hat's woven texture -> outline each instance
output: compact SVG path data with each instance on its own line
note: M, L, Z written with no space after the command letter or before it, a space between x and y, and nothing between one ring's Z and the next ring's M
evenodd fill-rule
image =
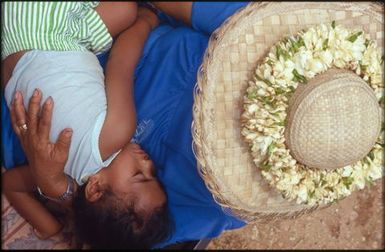
M324 169L334 169L355 163L367 155L377 140L380 129L380 110L376 96L368 84L356 74L350 71L337 69L331 69L310 80L308 84L299 86L290 101L289 110L285 132L286 143L294 158L298 161L310 167Z
M225 23L212 34L198 75L193 112L193 122L192 127L194 151L198 161L198 168L204 181L218 203L233 214L247 221L264 220L270 220L281 217L293 217L315 209L316 207L309 208L284 199L263 180L258 168L254 165L246 143L242 140L240 117L243 111L243 96L249 80L253 80L253 75L259 59L263 58L271 46L281 40L288 35L295 35L301 30L323 23L331 23L334 19L337 24L341 24L350 29L359 28L370 34L371 39L375 40L383 53L383 5L371 3L311 2L263 2L250 4L230 17Z

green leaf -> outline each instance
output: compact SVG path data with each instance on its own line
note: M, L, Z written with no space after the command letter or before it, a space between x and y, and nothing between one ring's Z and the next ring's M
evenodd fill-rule
M298 42L299 47L304 46L305 46L305 45L304 41L302 37L299 37Z
M364 44L366 48L369 46L370 42L370 40L366 39Z
M296 82L299 82L305 84L307 83L307 79L302 75L299 74L296 69L292 69L294 70L292 72L294 76L292 80Z
M262 78L257 75L256 74L256 78L257 80L265 82L267 85L272 86L273 85L269 80L265 79Z
M379 103L385 103L385 95L383 96L379 99Z
M266 63L270 65L271 66L273 66L274 63L270 58Z
M268 99L268 97L257 97L257 101L258 99L259 101L272 107L273 108L275 108L275 104L274 106L273 101Z
M278 88L275 89L275 93L278 95L286 93L287 92L283 89L278 87Z
M378 144L382 147L385 148L385 143L381 143L375 142Z
M348 190L351 184L352 184L354 180L353 177L342 177L342 181L344 185L345 185Z
M368 177L366 178L365 179L366 183L370 185L370 186L374 185L374 183L372 179Z
M301 36L300 38L299 36L298 40L292 39L290 39L291 45L291 47L289 49L293 54L299 51L299 49L301 46L305 46L304 42Z
M359 60L358 63L362 71L366 71L367 67L367 65L363 65L362 62L362 60Z
M334 30L335 26L336 23L334 19L331 24L331 25Z
M283 122L277 122L276 125L281 126L285 126L285 121L281 121Z
M320 175L320 180L319 185L321 186L326 182L322 179L324 179L324 175L322 172Z
M294 93L295 92L295 88L293 86L289 86L289 91L290 93Z
M347 40L353 43L358 37L359 36L364 32L360 31L359 32L352 34L349 38L348 36Z
M290 56L287 51L283 49L279 46L277 46L276 49L276 56L278 60L280 57L281 56L286 60L290 58Z
M271 143L268 147L267 152L270 156L271 155L273 151L276 147L274 143Z
M257 96L257 91L253 91L253 92L248 93L247 97L250 99L255 99Z
M329 40L327 39L325 39L323 43L323 45L322 49L325 50L328 48L328 44Z
M260 165L260 169L262 169L262 170L267 172L271 169L272 165L268 164L266 164L265 162Z
M375 158L374 152L371 151L368 155L371 160L373 161Z
M278 117L279 116L279 112L276 112L272 113L273 116Z

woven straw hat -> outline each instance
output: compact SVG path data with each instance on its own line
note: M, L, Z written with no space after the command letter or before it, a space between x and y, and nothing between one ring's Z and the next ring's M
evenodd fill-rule
M260 2L250 4L227 19L225 23L212 34L202 64L198 73L198 79L194 95L193 120L192 128L193 138L193 147L198 163L198 168L202 177L217 203L226 211L246 221L271 220L279 218L295 217L314 210L325 205L309 206L286 200L263 179L250 154L249 149L241 134L241 115L243 111L243 96L257 66L272 46L286 36L295 35L300 31L322 23L329 23L335 21L349 29L361 29L376 41L383 56L383 5L372 3L311 2ZM378 103L372 91L364 81L353 73L345 70L330 69L324 74L317 76L305 87L298 88L290 100L285 134L286 144L297 161L320 169L332 169L353 163L366 156L378 136L380 128L380 115ZM330 118L338 116L339 126L330 126ZM352 124L359 117L360 123Z

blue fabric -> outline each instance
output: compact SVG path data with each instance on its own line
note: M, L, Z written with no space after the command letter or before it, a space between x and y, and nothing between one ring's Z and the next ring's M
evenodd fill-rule
M138 125L135 139L150 156L154 160L159 178L165 186L169 201L169 206L175 222L175 234L167 241L158 245L160 247L182 241L216 237L223 231L244 226L244 222L226 214L214 200L197 171L197 162L192 151L192 138L191 131L193 96L193 91L196 81L197 70L202 62L203 55L208 43L209 36L223 21L246 3L216 3L198 2L193 4L192 21L193 30L163 14L160 18L165 22L152 32L151 36L146 44L143 57L137 68L135 86L135 101L138 119Z
M136 133L134 138L151 157L156 165L158 177L165 187L169 201L169 207L175 223L175 231L170 239L157 246L161 247L178 242L216 237L225 230L238 228L244 226L245 222L226 214L214 200L198 173L196 160L192 151L191 125L192 121L193 89L196 82L196 75L209 39L209 35L228 17L241 7L248 3L219 3L197 2L193 4L192 19L192 28L188 28L172 18L162 13L158 15L162 22L150 35L146 43L142 57L136 69L135 76L135 99L138 121ZM11 161L3 162L8 169L16 164L16 157L22 154L15 137L9 130L5 132L3 126L2 133L2 138L5 156L9 155ZM9 114L2 103L2 126L10 125ZM103 67L108 56L102 54L99 58ZM3 133L10 137L4 137Z

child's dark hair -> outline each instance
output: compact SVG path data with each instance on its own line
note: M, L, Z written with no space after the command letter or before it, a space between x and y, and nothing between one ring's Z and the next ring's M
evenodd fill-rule
M155 209L150 213L146 213L135 211L134 204L135 200L129 205L122 204L122 201L108 188L97 202L89 202L85 196L85 191L86 183L78 188L78 192L73 200L75 234L80 241L86 243L94 249L130 249L149 249L168 238L173 230L173 225L166 202L162 206Z

